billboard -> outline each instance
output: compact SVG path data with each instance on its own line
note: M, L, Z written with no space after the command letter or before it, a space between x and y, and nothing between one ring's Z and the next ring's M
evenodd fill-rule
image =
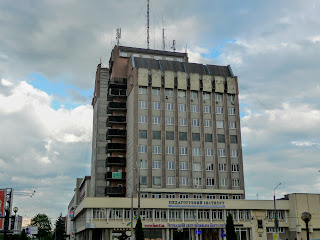
M0 189L0 213L1 217L5 216L5 206L6 190L4 189ZM4 218L0 218L0 229L2 230L3 228Z

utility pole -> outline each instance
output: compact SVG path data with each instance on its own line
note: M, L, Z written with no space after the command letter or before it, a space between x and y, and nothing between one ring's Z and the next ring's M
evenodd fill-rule
M140 159L140 162L138 170L138 218L140 218L140 184L141 186L140 179L140 169L142 165L142 159Z

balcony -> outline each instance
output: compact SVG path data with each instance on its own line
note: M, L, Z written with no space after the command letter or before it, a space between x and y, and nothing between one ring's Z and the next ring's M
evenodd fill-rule
M127 78L110 78L109 83L109 88L117 87L118 88L127 88Z
M124 143L108 143L106 147L106 152L110 152L119 151L117 152L121 151L119 152L123 151L126 151L126 144Z
M114 166L116 165L121 166L125 166L126 164L126 158L124 157L108 157L106 160L106 166Z
M126 103L124 102L109 102L108 104L107 111L109 114L113 112L112 111L116 110L120 111L121 110L126 110Z
M120 89L114 88L116 89L109 89L108 98L107 97L108 101L110 101L114 98L112 97L126 97L127 95L127 90L125 89Z
M126 190L125 187L106 187L105 190L105 194L108 195L125 195Z
M107 122L106 123L108 127L112 126L114 124L126 124L126 116L108 116Z
M105 179L108 180L125 180L126 178L126 172L107 172L105 176Z
M116 129L108 129L107 133L106 134L106 140L109 140L113 138L113 137L124 138L126 137L126 130Z

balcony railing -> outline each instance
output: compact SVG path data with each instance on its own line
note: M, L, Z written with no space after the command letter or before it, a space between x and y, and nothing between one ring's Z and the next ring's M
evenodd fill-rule
M108 143L106 147L106 151L108 152L117 151L126 151L126 144L124 143Z
M114 124L125 124L126 122L126 116L108 116L106 125L109 126L109 127L113 125Z
M107 172L105 176L106 180L125 180L126 178L126 172Z
M109 83L109 87L115 87L126 88L127 86L127 78L110 78Z
M106 166L117 165L121 166L125 166L126 164L126 158L124 157L108 157L106 160Z
M108 195L124 195L126 191L125 187L106 187L105 190L105 194Z
M109 140L113 138L114 137L126 137L126 130L114 129L108 129L107 133L106 134L106 140Z
M126 103L124 102L109 102L108 104L107 111L108 113L112 113L112 111L117 110L126 110Z
M115 97L126 97L127 95L127 91L128 90L124 89L112 88L114 89L109 89L108 96L108 101L112 100L114 96Z

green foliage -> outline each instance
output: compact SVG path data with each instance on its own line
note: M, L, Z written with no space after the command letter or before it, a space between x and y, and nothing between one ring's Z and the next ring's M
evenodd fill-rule
M50 240L52 239L51 226L51 221L47 215L45 214L38 214L32 218L31 221L30 225L33 226L37 226L38 228L38 234L37 236L42 240Z
M227 217L226 228L226 236L227 240L237 240L237 237L234 226L232 215L229 213Z
M23 229L21 233L20 238L22 240L28 240L29 238L26 233L24 229Z
M144 232L142 226L141 218L139 217L136 224L135 229L135 239L138 240L144 240Z
M62 217L62 215L61 213L55 224L55 228L54 237L55 240L64 240L66 237L65 226L65 222Z

